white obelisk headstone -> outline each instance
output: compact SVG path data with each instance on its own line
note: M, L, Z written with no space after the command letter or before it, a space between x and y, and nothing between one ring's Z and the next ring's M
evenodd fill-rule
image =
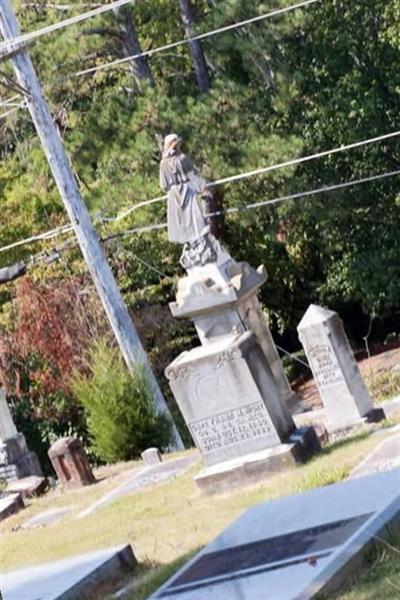
M312 304L306 312L298 327L299 338L304 348L326 411L328 429L332 430L345 428L353 425L368 414L373 408L372 400L367 390L359 370L343 327L343 323L336 312Z
M0 389L0 443L3 443L9 439L15 437L18 433L12 418L5 396L4 392Z

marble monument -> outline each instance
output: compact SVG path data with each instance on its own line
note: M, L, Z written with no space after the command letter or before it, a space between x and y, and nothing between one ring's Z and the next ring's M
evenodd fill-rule
M371 398L363 380L352 351L341 320L336 312L327 309L316 305L310 305L298 327L298 334L306 354L326 412L326 424L328 431L346 429L360 423L364 420L377 420L384 417L383 411L375 410Z
M202 212L202 200L207 193L207 185L190 161L180 150L180 138L173 133L165 138L165 146L160 168L161 187L168 193L168 230L171 241L183 244L181 263L188 275L179 280L175 302L170 304L171 313L177 318L193 320L202 346L180 354L166 369L166 376L195 443L201 453L206 468L196 477L196 483L205 493L212 493L257 480L273 471L303 460L319 447L313 428L297 431L287 404L293 393L288 382L257 296L258 291L267 278L264 268L253 269L247 262L236 262L225 247L211 234L206 215Z

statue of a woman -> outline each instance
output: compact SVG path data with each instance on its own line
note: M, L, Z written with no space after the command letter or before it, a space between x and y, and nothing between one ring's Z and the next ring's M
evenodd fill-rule
M189 244L198 240L210 230L203 212L201 197L205 193L206 183L188 157L181 152L180 145L181 139L175 134L170 134L165 137L162 159L160 165L160 186L168 195L168 232L170 241L182 244Z

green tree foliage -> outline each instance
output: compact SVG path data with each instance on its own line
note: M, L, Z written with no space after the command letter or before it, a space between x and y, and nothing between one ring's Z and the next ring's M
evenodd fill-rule
M126 53L120 20L112 12L39 40L29 49L80 183L82 194L102 235L167 220L164 201L132 212L125 220L101 225L100 216L120 213L133 204L160 195L158 183L159 139L175 130L185 139L185 149L208 179L212 180L397 130L399 109L400 0L330 0L203 40L202 45L211 79L211 89L199 95L189 46L183 45L148 58L154 85L134 82L130 63L78 77L70 76L78 71L123 57ZM260 293L274 331L298 346L296 326L310 302L322 303L340 312L358 341L364 335L371 317L375 326L400 310L400 246L398 242L400 179L392 178L347 189L226 216L226 242L236 259L265 264L270 278ZM108 256L131 311L143 326L141 334L159 375L171 358L194 342L193 330L166 318L168 302L173 298L180 249L170 244L164 229L155 232L128 236L106 245ZM27 111L19 111L0 123L0 190L2 211L0 246L66 222L66 216ZM233 207L396 169L400 158L400 141L395 139L223 186L224 207ZM143 51L184 38L178 0L138 1L125 9L133 18ZM202 32L270 11L270 3L260 0L192 0L195 14L194 31ZM16 2L23 31L32 30L83 10L77 0L66 14L45 5L28 8L23 0ZM64 254L62 263L32 271L32 277L57 284L86 272L79 253ZM38 249L53 250L52 243L23 247L0 254L0 267L28 257ZM13 284L0 289L0 302L5 313L15 293ZM280 0L279 6L289 6L293 0ZM390 330L400 329L396 320Z
M88 426L94 452L102 459L108 461L126 460L138 457L143 450L152 445L162 449L167 448L170 441L170 425L164 414L156 414L153 407L152 392L144 370L139 368L131 374L123 364L117 351L100 340L94 347L90 356L90 377L77 374L73 382L73 388L76 396L85 408Z

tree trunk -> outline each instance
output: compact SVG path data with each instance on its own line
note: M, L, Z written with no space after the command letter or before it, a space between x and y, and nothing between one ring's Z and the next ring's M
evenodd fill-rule
M195 40L197 41L190 42L190 46L196 77L198 87L201 92L207 92L210 88L211 85L205 57L200 40ZM182 21L185 31L186 37L189 38L193 36L194 11L190 0L179 0Z
M133 15L127 6L116 10L123 47L123 53L124 57L140 54L142 50L139 40ZM146 57L140 57L129 62L131 73L135 84L140 85L141 82L146 81L153 86L154 82L153 76Z

